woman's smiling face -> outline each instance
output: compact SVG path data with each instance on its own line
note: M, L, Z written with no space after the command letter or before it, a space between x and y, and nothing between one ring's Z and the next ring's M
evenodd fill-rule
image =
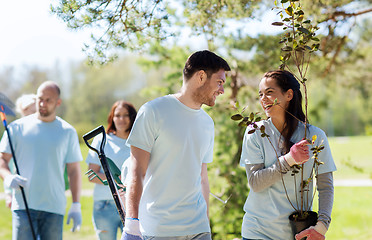
M281 88L277 84L275 79L271 78L263 78L259 85L259 93L260 103L263 109L268 117L272 117L285 116L285 109L287 109L289 101L292 99L293 95L291 89L284 93ZM274 104L274 103L276 98L278 103Z

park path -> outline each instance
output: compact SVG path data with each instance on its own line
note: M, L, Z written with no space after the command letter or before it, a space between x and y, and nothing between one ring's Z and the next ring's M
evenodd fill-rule
M339 179L338 180L334 180L334 184L337 188L338 186L345 187L372 187L372 179L347 179L343 180Z
M335 187L372 187L372 179L347 179L343 180L334 180L334 183ZM93 196L93 190L91 189L83 189L81 195L84 196ZM0 193L0 200L2 200L5 198L5 194L3 193L4 192ZM66 196L70 196L71 195L70 191L66 191Z

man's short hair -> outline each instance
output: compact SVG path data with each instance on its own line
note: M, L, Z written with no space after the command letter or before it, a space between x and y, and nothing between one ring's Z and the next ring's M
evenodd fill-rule
M208 50L202 50L204 51L199 51L192 54L187 60L184 67L183 72L184 79L187 80L191 78L197 71L204 70L209 78L212 74L217 72L222 69L226 71L230 71L231 70L228 64L224 59L212 52Z

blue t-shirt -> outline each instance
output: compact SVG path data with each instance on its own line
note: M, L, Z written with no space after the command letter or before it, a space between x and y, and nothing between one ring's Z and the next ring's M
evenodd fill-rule
M126 144L126 139L122 139L111 133L106 135L106 143L104 148L104 152L106 156L112 160L120 171L124 162L130 155L130 148ZM94 189L93 197L94 201L107 200L113 200L109 186L101 184L95 184ZM88 165L91 163L101 166L101 163L97 154L97 153L92 150L89 150L86 160L86 162ZM91 146L97 149L99 149L101 143L102 135L101 135L94 138L92 142ZM102 166L99 172L104 173Z
M189 108L176 99L172 94L156 99L145 104L139 110L132 130L128 139L129 144L144 150L150 153L150 159L144 182L144 186L139 208L139 216L142 234L150 236L182 236L206 232L211 232L207 215L207 206L202 194L201 183L201 164L212 162L214 138L214 122L205 111L201 109L197 110Z
M65 191L64 172L66 163L70 163L77 162L82 160L77 134L74 128L64 120L58 117L53 122L44 122L38 119L36 113L28 116L21 118L9 124L9 129L14 150L21 177L27 178L27 183L24 188L29 208L31 209L49 212L64 215L66 203ZM25 209L20 189L13 191L12 210ZM7 134L5 131L0 144L0 152L11 153Z
M287 199L284 187L281 179L274 184L260 192L250 191L244 206L245 213L242 226L242 236L251 239L266 239L287 240L293 238L288 218L294 210ZM265 168L272 166L278 160L274 150L272 144L280 157L282 154L280 148L282 145L282 139L280 139L280 133L273 124L271 119L258 122L258 127L264 125L272 143L271 145L267 138L262 138L260 130L248 135L248 132L251 128L247 127L244 137L240 165L245 167L245 164L264 164ZM312 135L317 135L317 139L314 144L318 146L323 141L324 148L319 155L319 160L325 163L318 167L318 174L336 171L336 169L326 135L322 130L314 126L309 125L307 132L307 138L311 139ZM291 170L283 175L285 186L292 204L296 205L296 197L294 185L294 179L291 175ZM290 141L296 143L304 138L305 126L300 122ZM304 179L308 179L312 171L314 161L312 158L304 164ZM313 182L311 182L308 194L311 202L313 190ZM296 178L297 191L301 180L299 173ZM301 198L298 192L297 199Z

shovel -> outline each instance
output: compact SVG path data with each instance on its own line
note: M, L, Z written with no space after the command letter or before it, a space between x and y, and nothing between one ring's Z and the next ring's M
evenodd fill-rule
M107 180L107 183L105 184L104 181L101 180L104 184L109 186L112 195L114 200L122 222L124 227L125 221L125 214L123 205L120 196L118 192L118 188L111 173L107 158L106 157L104 152L104 148L106 141L106 135L104 127L102 125L98 127L87 133L83 136L83 138L86 144L89 148L97 153L103 170ZM99 149L97 149L91 146L88 141L93 138L101 133L102 135L102 141L101 141ZM115 173L115 178L117 177ZM117 183L121 184L121 182Z

